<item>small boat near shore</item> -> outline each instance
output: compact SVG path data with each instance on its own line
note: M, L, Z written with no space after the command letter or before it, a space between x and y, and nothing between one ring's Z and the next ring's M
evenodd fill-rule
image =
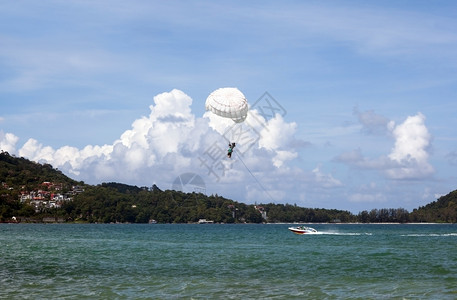
M293 232L293 233L302 235L303 234L314 234L318 233L316 229L309 227L303 226L300 226L296 227L289 227L288 229Z

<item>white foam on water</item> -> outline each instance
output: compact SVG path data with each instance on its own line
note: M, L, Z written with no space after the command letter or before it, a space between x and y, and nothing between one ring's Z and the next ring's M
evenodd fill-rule
M341 232L330 232L332 231L323 232L319 231L319 232L304 234L307 235L311 234L314 235L331 235L348 236L353 236L368 235L372 235L372 233L359 233Z
M429 233L427 234L403 234L400 236L415 237L442 237L457 236L457 233L451 233L439 234Z

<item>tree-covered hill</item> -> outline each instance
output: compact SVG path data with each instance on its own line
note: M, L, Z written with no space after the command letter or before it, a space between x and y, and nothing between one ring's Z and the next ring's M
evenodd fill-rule
M262 222L260 214L251 207L222 197L205 195L197 193L184 193L170 190L164 191L142 188L114 183L105 183L97 186L88 186L84 192L75 196L74 200L65 203L62 207L66 214L71 220L106 223L118 222L141 223L155 222L162 223L179 223L198 222L201 218L221 223L231 223L243 221L250 222ZM236 206L238 214L232 215Z
M109 223L114 222L145 223L149 222L168 223L179 223L198 222L201 218L220 223L231 223L246 222L250 223L273 222L353 222L373 223L380 222L457 222L457 190L429 204L410 213L403 208L375 209L363 211L356 215L344 210L311 208L306 208L288 204L270 204L249 205L216 195L209 196L199 193L186 193L170 190L161 191L159 187L141 187L111 182L94 186L75 181L50 165L33 162L24 158L19 158L2 151L0 155L0 222L10 222L14 221L29 222L56 221Z
M446 195L441 197L437 200L415 210L410 214L410 218L412 222L438 222L453 223L457 223L457 190L456 190Z
M42 164L34 162L24 158L19 158L11 155L7 152L1 151L0 154L0 222L5 222L13 220L17 217L31 217L37 214L37 208L29 204L36 199L43 199L42 203L56 193L65 194L69 193L75 186L84 185L66 176L60 171L47 164ZM25 201L20 201L22 197Z
M0 221L10 221L14 220L28 221L53 220L108 223L115 222L145 223L152 221L160 223L179 223L198 222L201 218L220 223L236 223L240 222L259 223L269 220L273 222L291 222L295 221L310 222L325 222L333 220L354 220L354 216L347 212L335 210L313 209L305 209L297 206L268 204L264 206L249 205L216 195L209 196L199 193L186 193L170 190L162 191L156 186L150 187L140 187L113 182L101 184L94 186L75 181L50 165L33 162L24 158L20 158L10 155L6 152L0 152L0 161ZM271 212L271 219L267 214Z
M24 158L19 158L11 155L7 152L2 151L0 154L0 181L4 186L13 187L20 187L26 189L35 189L40 187L43 182L57 182L69 186L78 184L78 182L68 177L58 170L53 168L50 164L42 164L34 162Z

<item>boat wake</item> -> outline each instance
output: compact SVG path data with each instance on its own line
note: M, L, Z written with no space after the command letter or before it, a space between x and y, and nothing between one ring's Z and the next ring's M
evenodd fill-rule
M413 237L445 237L456 236L457 238L457 233L449 233L439 234L430 233L426 234L403 234L400 236Z
M331 235L348 236L360 236L365 235L370 236L373 234L371 233L359 233L341 232L326 232L318 231L320 232L310 233L313 235Z
M326 232L318 231L320 232L316 232L307 234L308 235L327 235L346 236L371 236L374 234L367 232L363 233L343 232ZM457 237L457 233L446 233L440 234L429 233L425 234L402 234L399 236L406 237Z

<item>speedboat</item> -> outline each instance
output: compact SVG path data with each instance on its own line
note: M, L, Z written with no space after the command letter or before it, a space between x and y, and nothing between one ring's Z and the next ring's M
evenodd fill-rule
M293 232L293 233L302 235L303 234L316 234L317 232L318 231L313 228L304 226L300 226L296 227L289 227L288 229Z

